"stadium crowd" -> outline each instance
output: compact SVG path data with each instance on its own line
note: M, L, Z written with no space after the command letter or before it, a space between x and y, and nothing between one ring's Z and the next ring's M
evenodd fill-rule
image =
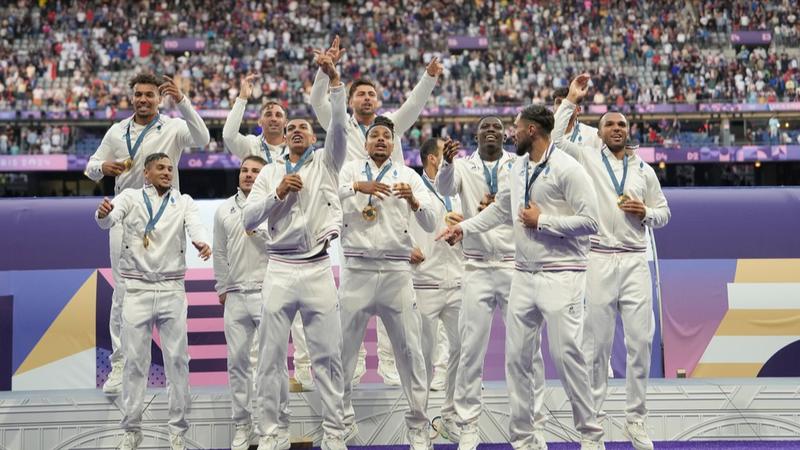
M89 0L70 2L41 0L34 3L22 0L0 7L0 109L84 110L111 107L127 109L127 79L142 68L175 76L194 104L201 108L229 108L238 92L238 79L247 72L262 75L253 95L254 104L274 98L293 108L306 105L315 70L311 63L311 49L323 46L334 32L342 36L347 52L342 69L345 80L366 75L382 85L384 105L400 104L420 76L426 61L434 54L445 54L446 76L431 100L437 106L477 106L545 101L555 87L565 86L572 75L587 69L594 74L594 86L589 98L596 104L615 104L716 101L771 102L797 98L798 60L788 49L797 45L800 34L796 0L754 1L682 1L674 2L603 0L576 2L515 1L355 1L337 2L321 1L167 0L142 3ZM775 37L773 46L750 49L730 47L730 33L734 30L770 30ZM167 37L192 37L207 42L204 52L168 53L160 43ZM449 35L484 36L490 42L487 50L447 52Z

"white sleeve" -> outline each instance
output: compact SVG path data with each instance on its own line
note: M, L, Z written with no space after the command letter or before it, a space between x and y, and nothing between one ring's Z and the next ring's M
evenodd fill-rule
M328 100L328 92L330 80L328 76L320 69L318 69L311 91L310 98L310 103L316 117L322 128L326 130L330 123L332 114L331 105Z
M461 228L465 236L471 233L477 233L486 232L500 225L507 224L513 224L513 219L511 215L511 199L510 186L505 185L498 191L495 201L472 218L461 223Z
M199 208L190 195L186 194L182 194L182 199L185 203L185 210L184 221L186 230L192 242L196 242L210 244L207 231L200 218Z
M417 120L436 85L437 78L429 75L426 70L421 78L406 100L399 109L385 115L391 119L394 124L395 133L401 135L411 128Z
M214 217L213 238L213 247L212 251L213 267L216 282L214 288L218 295L222 294L226 291L229 271L229 263L227 251L227 234L224 226L223 215L224 203L217 210Z
M349 164L344 167L340 173L339 180L339 185L338 192L340 200L344 200L351 197L357 195L353 188L353 184L356 180L355 181L354 171L351 164Z
M210 143L210 135L207 127L203 120L194 108L185 94L183 99L177 106L184 120L185 126L179 135L179 144L183 147L205 148Z
M437 191L443 195L450 196L458 195L461 188L461 182L460 175L456 167L456 159L452 163L448 163L443 159L434 182Z
M437 222L436 212L432 197L422 181L419 175L411 169L406 168L411 174L410 183L414 196L419 203L419 208L414 213L416 220L424 231L431 233L436 230Z
M554 121L554 127L551 133L551 138L557 147L565 152L574 158L583 165L583 156L586 146L572 142L566 137L566 130L569 124L569 121L575 111L576 105L565 98L561 103L555 114Z
M657 177L652 169L645 172L646 182L646 198L643 200L646 206L646 214L642 223L654 229L662 228L668 223L671 217L671 211L664 195Z
M598 229L598 204L596 194L588 174L581 166L577 166L571 170L564 172L561 184L567 202L573 211L572 215L565 216L541 214L538 223L537 232L560 237L576 237L596 234Z
M330 99L330 107L332 114L330 123L327 127L327 132L325 140L324 158L326 162L334 171L338 175L345 161L347 154L346 125L347 116L345 102L345 87L343 83L337 87L331 88Z
M98 217L98 213L96 210L94 216L98 226L102 229L109 229L115 225L121 223L127 215L133 205L131 197L130 198L132 192L141 192L138 190L126 189L110 201L114 207L108 215L102 219Z
M94 181L99 181L103 178L102 167L103 162L109 161L113 159L113 151L111 141L112 131L116 129L113 125L105 134L99 146L91 156L88 162L84 174L90 179Z
M255 230L261 223L265 222L275 206L282 202L277 196L276 191L277 186L274 187L270 185L269 178L266 171L262 171L257 178L249 195L242 212L242 219L245 230L250 231Z
M244 99L237 98L227 118L223 128L223 142L226 149L241 160L251 155L251 148L250 144L245 136L239 133L239 131L247 103Z

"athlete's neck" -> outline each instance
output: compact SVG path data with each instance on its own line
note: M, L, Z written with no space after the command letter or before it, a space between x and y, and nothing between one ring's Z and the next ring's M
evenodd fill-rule
M380 168L390 159L381 155L382 156L375 155L371 155L370 157L379 169Z
M530 156L530 160L537 163L541 162L551 143L549 136L543 139L537 139L533 142L532 147L529 154Z
M357 113L354 115L357 122L359 124L363 126L368 127L373 124L374 120L375 120L376 114L373 113L361 115Z
M502 155L502 151L503 153L502 147L493 147L485 146L483 147L479 147L478 151L481 159L488 162L499 160Z
M438 171L438 167L434 164L428 163L424 169L423 169L425 173L430 180L434 180L436 177Z
M137 124L142 125L146 125L149 123L156 117L157 113L156 113L149 115L145 115L135 114L134 117L134 122Z
M271 134L263 133L262 136L267 144L274 146L279 146L285 143L285 139L283 133L279 133Z

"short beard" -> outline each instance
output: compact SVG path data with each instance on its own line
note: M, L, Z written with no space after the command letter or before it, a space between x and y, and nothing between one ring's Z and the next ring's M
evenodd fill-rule
M532 141L528 140L527 141L519 142L516 147L515 151L518 156L523 156L529 153L532 147Z

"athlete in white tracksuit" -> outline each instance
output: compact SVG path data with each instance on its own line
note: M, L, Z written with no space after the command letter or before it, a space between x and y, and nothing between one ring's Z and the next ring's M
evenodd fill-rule
M481 385L483 368L495 309L500 309L504 319L514 271L514 246L512 226L502 223L486 233L467 235L462 243L465 260L462 307L459 321L461 344L461 357L459 362L455 394L455 408L461 428L462 450L473 450L478 443L478 422L481 412ZM459 195L462 202L464 218L468 219L475 216L486 204L489 197L508 185L509 178L516 156L503 150L504 128L499 118L490 116L480 120L478 127L478 150L465 159L447 159L452 156L445 155L436 178L436 189L444 195ZM534 385L537 390L536 401L533 406L537 433L542 433L546 419L543 413L544 367L541 352L534 354Z
M215 214L214 224L213 266L216 280L215 289L224 307L225 333L228 357L228 373L233 413L232 418L236 427L236 432L231 446L232 450L241 450L249 447L249 440L253 430L250 407L253 382L250 353L252 348L258 348L256 334L260 323L262 284L266 273L268 261L266 229L262 226L248 234L244 228L241 213L256 177L267 163L259 156L247 156L240 167L238 192L220 205ZM278 431L288 435L288 398L281 398L281 409L285 411ZM287 383L287 377L282 377L280 382ZM285 386L280 391L285 393Z
M447 355L445 400L441 408L441 419L433 419L433 425L442 436L456 443L460 436L454 404L454 396L460 351L459 320L462 293L461 289L464 261L460 246L450 246L445 242L435 241L435 235L426 231L413 220L409 229L415 245L411 260L413 269L412 276L418 306L422 319L422 346L429 389L432 382L438 347L440 323L444 326L449 351ZM422 179L431 196L435 198L433 205L437 219L436 232L444 230L448 224L463 220L460 198L440 195L435 189L434 182L442 154L443 142L432 138L421 146L421 156L423 163Z
M252 83L258 75L249 75L241 80L239 95L236 99L231 111L226 120L223 130L223 140L225 148L242 160L249 156L258 156L263 158L269 165L286 153L285 130L287 119L286 112L282 106L276 102L267 102L261 107L260 116L258 123L262 130L262 135L244 135L239 132L246 107L253 88ZM310 359L300 317L296 316L292 323L291 332L294 348L293 358L296 379L307 389L313 389L313 379L310 373Z
M336 74L330 96L333 113L324 149L313 149L316 138L310 123L304 120L292 120L286 125L289 150L280 163L268 165L259 175L243 211L244 228L251 231L266 221L270 259L263 287L262 321L259 330L260 337L259 380L268 381L282 377L285 369L289 326L297 313L302 317L322 405L323 450L343 450L343 390L345 385L341 360L342 338L336 290L327 250L330 241L340 234L342 219L341 207L338 197L338 174L345 158L345 91L330 60L324 66L329 73ZM291 444L279 436L278 429L282 424L280 399L287 394L284 387L262 381L258 387L262 410L259 450L286 450Z
M508 184L499 193L496 201L480 214L450 228L444 237L458 240L462 231L464 237L485 232L502 223L513 225L516 264L506 318L506 380L508 384L510 409L509 434L510 442L515 449L542 449L547 447L535 433L534 418L531 401L535 402L537 394L534 390L532 356L537 353L542 325L547 323L550 350L562 384L571 403L575 425L582 438L581 449L605 448L602 443L603 430L597 423L592 404L588 373L581 348L585 286L585 274L589 250L589 239L597 230L597 202L589 176L574 159L556 147L549 139L553 124L553 114L540 104L524 108L516 120L517 153L522 156L514 163Z
M175 164L173 187L180 189L177 166L183 151L188 147L205 147L209 142L209 132L202 119L193 108L188 98L182 95L172 81L164 82L151 75L138 75L131 80L132 100L135 111L133 116L116 123L107 131L100 145L87 163L85 173L92 181L99 181L105 176L115 176L114 194L119 195L124 189L144 187L144 161L148 155L159 152L165 152ZM115 287L113 292L109 323L112 352L110 359L112 370L103 388L106 393L119 393L123 360L120 344L122 301L124 294L124 280L119 273L119 264L123 233L120 225L109 229L110 260ZM183 119L174 118L159 114L159 105L165 96L174 100ZM166 90L160 90L159 84Z
M565 126L583 96L582 83L587 77L572 84L568 98L563 101L556 114L553 139L585 168L591 177L599 202L599 227L597 235L592 238L587 275L587 317L583 344L589 363L593 394L594 407L603 417L602 407L607 393L608 361L613 341L617 313L622 316L627 352L626 383L626 433L637 449L652 449L653 445L646 432L646 385L649 374L652 342L655 326L652 302L652 282L646 254L647 240L646 226L657 228L665 226L670 218L670 210L653 169L632 152L626 151L627 121L621 113L608 113L601 120L600 135L602 139L597 146L580 145L565 138ZM629 200L620 205L620 195L625 195Z
M412 170L404 166L395 166L390 158L393 139L390 120L380 117L367 131L367 150L371 157L347 163L341 171L340 190L344 219L344 226L342 238L344 257L344 280L339 291L344 341L343 354L346 376L350 378L355 370L359 343L363 341L368 320L373 316L379 316L385 325L395 354L399 378L410 408L406 416L409 440L413 450L427 450L430 445L426 412L428 388L420 339L421 320L414 294L409 261L413 246L409 230L414 220L427 232L433 232L437 221L432 200L419 176ZM352 386L345 386L345 425L355 430L355 414L352 403Z
M144 398L150 368L152 332L154 326L158 329L168 387L170 443L173 449L184 449L183 436L188 427L185 415L189 402L189 361L187 337L187 303L184 286L186 242L186 232L205 260L211 255L207 234L200 221L199 212L192 198L171 188L173 164L165 153L156 153L147 158L145 172L149 186L139 189L126 189L109 202L105 199L95 216L99 226L104 229L119 225L123 231L119 269L127 288L123 304L121 341L124 356L122 399L123 415L122 426L125 431L121 447L134 450L142 440L141 419L144 408Z
M368 156L365 147L365 131L373 122L381 105L380 94L373 83L356 80L351 86L348 98L349 106L354 111L347 121L347 162L364 160ZM394 165L405 165L401 139L402 135L414 125L436 85L437 79L442 72L441 65L435 57L428 66L417 84L409 94L405 102L395 111L384 113L394 124L395 136L391 158ZM396 366L393 352L383 323L377 319L377 332L379 367L379 373L387 384L394 385L398 384ZM325 127L330 120L330 108L326 98L330 79L322 71L318 71L310 95L310 103L317 119ZM365 366L366 350L362 344L359 353L358 369L354 376L354 381L358 381L363 373L359 373ZM338 37L334 42L332 48L338 51ZM340 285L344 281L340 272Z

